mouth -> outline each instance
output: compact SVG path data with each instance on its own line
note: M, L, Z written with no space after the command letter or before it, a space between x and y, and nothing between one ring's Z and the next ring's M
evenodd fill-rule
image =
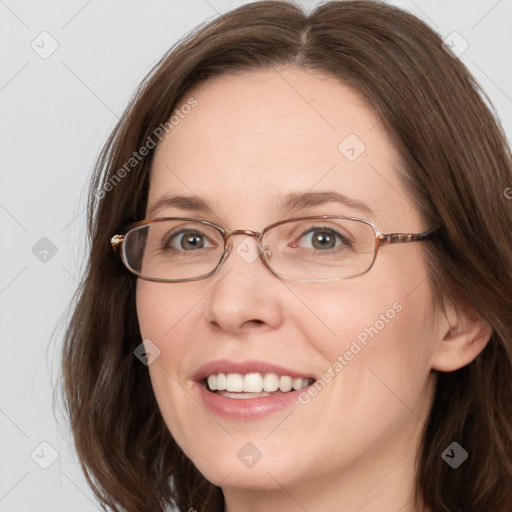
M225 398L246 399L267 397L299 391L311 385L315 380L306 376L300 377L270 372L266 373L255 372L249 373L224 373L220 372L210 374L202 380L203 386L211 393L225 397Z
M312 374L299 370L299 365L294 369L281 366L268 361L260 360L245 360L239 359L218 359L207 363L200 367L191 377L197 391L198 396L206 408L214 415L236 421L249 421L263 418L298 404L300 395L317 380Z

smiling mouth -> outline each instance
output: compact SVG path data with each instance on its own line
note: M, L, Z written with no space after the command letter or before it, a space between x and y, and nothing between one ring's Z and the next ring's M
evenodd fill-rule
M303 377L293 377L286 375L279 375L275 373L249 373L245 374L231 373L215 373L208 376L203 382L207 390L215 394L230 398L240 399L257 398L272 396L301 390L313 383L314 379Z

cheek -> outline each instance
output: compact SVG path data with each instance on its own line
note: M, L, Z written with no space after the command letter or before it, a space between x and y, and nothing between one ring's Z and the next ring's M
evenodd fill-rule
M139 280L137 285L136 296L137 313L142 340L150 340L158 347L159 355L149 366L149 371L155 394L161 408L175 401L172 395L179 395L177 381L183 381L184 375L183 364L190 356L190 334L194 331L193 316L194 308L198 306L200 299L193 292L193 287L179 289L180 285L172 285ZM167 414L172 414L172 409L163 415L167 419Z
M194 311L199 305L205 294L205 289L194 285L194 283L174 284L161 283L139 280L137 284L136 295L137 314L142 337L164 340L172 336L175 331L183 328L193 315Z
M403 261L393 272L382 272L376 265L372 272L353 280L348 280L340 284L325 284L317 288L310 288L308 294L298 288L293 290L309 306L294 317L296 322L300 322L300 329L322 355L324 371L346 376L336 380L346 393L348 385L354 393L363 388L369 392L367 384L361 386L362 381L382 377L388 385L407 392L414 389L418 391L426 382L431 371L431 356L436 340L435 322L438 312L433 303L429 284L417 260L414 266Z
M357 340L363 347L378 338L393 338L393 343L399 346L410 346L409 337L421 333L428 334L430 330L425 331L433 312L427 304L429 296L420 292L409 296L407 290L396 286L390 286L377 289L372 283L370 286L348 283L341 288L324 288L316 293L305 293L295 288L294 292L305 306L299 309L295 308L293 321L299 324L301 332L331 352L346 347L351 340Z
M144 340L150 340L159 348L159 355L148 367L154 394L165 422L174 438L187 454L187 415L179 414L180 410L200 414L200 411L194 411L195 402L190 399L190 390L186 390L186 365L191 356L190 343L190 335L194 330L193 310L200 304L201 294L194 291L194 287L187 283L187 287L176 284L172 285L139 280L136 291L137 313L141 335Z
M330 424L333 431L344 432L360 440L361 445L367 446L376 439L390 439L396 431L408 425L412 430L406 435L411 435L418 418L427 418L431 388L431 371L429 355L433 346L432 319L434 312L430 305L430 293L426 283L411 293L409 287L397 285L375 286L375 282L362 283L345 283L342 291L325 287L320 293L311 296L308 305L321 317L324 324L322 331L310 324L309 328L303 323L302 331L306 333L309 341L322 356L320 385L318 393L303 397L306 411L313 410L315 421L321 418ZM330 463L336 464L335 460L328 456ZM333 454L338 452L333 447Z

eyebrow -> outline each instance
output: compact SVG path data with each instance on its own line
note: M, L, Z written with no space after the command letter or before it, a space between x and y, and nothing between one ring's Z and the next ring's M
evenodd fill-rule
M290 212L297 209L304 209L329 203L337 203L349 208L357 210L367 215L372 216L375 214L370 207L360 200L354 199L340 193L328 191L324 192L320 191L318 192L290 193L285 196L282 201L282 209L287 212Z
M179 196L164 196L157 201L148 211L148 217L151 218L156 214L156 212L166 207L172 207L187 211L202 212L211 211L211 209L207 202L197 196L185 196L181 195Z
M281 208L285 213L289 213L295 210L305 209L330 203L337 203L349 208L357 210L372 217L374 213L370 207L363 202L349 197L343 194L329 191L310 192L292 193L286 194L281 202ZM172 207L191 212L209 212L213 211L207 201L197 196L187 196L183 195L171 196L166 195L160 198L148 211L148 217L151 218L160 210L167 207Z

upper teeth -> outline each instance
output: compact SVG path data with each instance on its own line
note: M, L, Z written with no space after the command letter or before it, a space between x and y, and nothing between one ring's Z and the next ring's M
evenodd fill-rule
M268 373L263 375L259 373L250 373L245 375L233 373L228 374L218 373L209 375L207 379L208 386L211 391L215 390L233 392L251 392L255 393L264 392L273 392L278 390L285 392L302 389L310 384L310 379L306 378L293 378L289 376L279 376L274 373Z

